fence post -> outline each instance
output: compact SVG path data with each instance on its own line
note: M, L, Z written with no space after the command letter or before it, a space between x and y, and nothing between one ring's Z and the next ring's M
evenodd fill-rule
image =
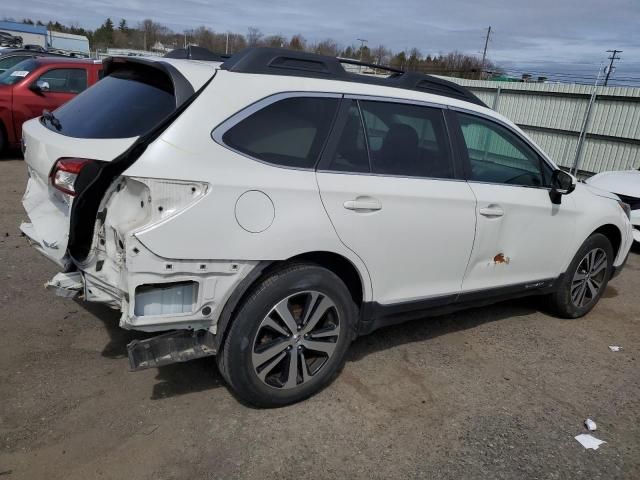
M496 93L494 97L492 109L496 112L498 107L501 91L501 87L500 84L497 88Z
M572 170L574 175L577 175L581 161L582 154L584 145L586 138L587 132L590 125L591 116L593 108L592 108L597 96L597 89L594 87L593 91L590 97L589 103L587 109L585 113L585 117L578 141L574 162L574 165Z

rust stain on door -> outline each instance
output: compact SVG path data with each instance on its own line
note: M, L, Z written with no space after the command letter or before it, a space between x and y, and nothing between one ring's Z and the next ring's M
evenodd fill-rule
M493 260L495 264L509 264L510 262L510 258L505 256L503 253L498 253L494 258Z

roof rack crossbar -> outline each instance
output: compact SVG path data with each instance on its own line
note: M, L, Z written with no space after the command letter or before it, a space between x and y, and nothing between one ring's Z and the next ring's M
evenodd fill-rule
M394 67L381 65L380 64L363 62L358 60L348 58L340 57L336 57L340 63L353 65L367 67L375 69L383 70L395 73L406 73L402 70Z
M175 49L169 52L164 55L165 58L184 59L224 62L229 59L232 55L213 52L205 48L191 45L186 46L188 47Z
M326 56L312 53L275 48L261 47L251 47L243 50L235 54L221 65L220 69L241 73L280 75L328 79L378 85L405 89L438 95L465 101L486 107L484 103L468 89L463 86L450 81L428 75L415 72L408 72L390 67L385 67L374 64L368 64L355 60ZM389 71L393 73L386 77L382 77L349 72L343 67L342 63L366 66Z

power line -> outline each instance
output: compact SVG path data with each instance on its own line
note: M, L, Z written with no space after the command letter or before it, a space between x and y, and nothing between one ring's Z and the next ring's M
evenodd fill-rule
M615 60L619 60L620 58L621 57L615 55L618 53L622 53L622 51L615 49L613 50L607 50L607 53L611 53L613 54L609 57L610 63L608 68L607 69L604 84L606 87L611 73L613 69L613 64Z

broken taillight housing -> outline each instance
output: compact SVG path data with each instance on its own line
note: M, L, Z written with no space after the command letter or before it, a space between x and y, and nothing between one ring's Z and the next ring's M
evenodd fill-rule
M75 183L77 178L83 168L94 161L90 159L74 158L60 158L55 163L50 175L51 185L58 190L71 196L76 196Z

